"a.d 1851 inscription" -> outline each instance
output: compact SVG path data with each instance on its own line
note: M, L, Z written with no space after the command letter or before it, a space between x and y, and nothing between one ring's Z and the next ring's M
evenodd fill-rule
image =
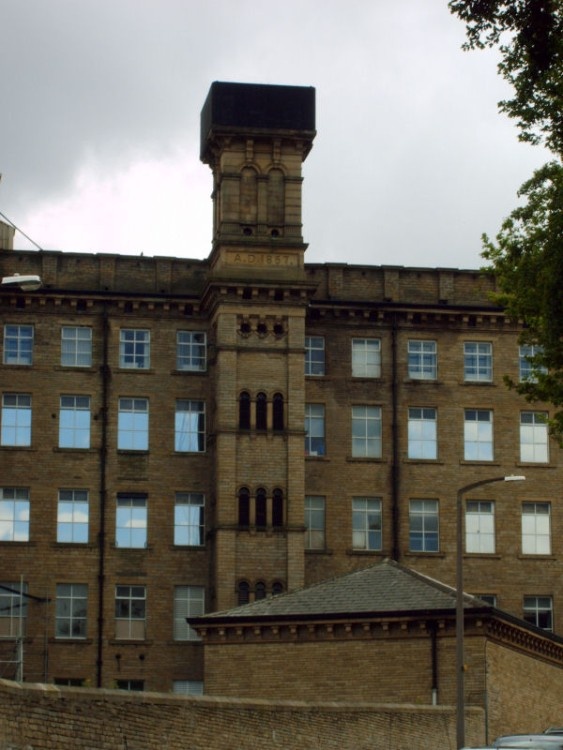
M293 254L281 253L240 252L231 252L228 257L229 259L229 264L237 265L252 266L287 267L298 266L298 256Z

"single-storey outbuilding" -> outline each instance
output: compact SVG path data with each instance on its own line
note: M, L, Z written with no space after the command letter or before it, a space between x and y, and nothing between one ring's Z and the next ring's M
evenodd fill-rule
M388 559L379 564L296 591L264 599L226 611L213 613L188 620L203 640L206 695L285 700L364 702L429 705L456 705L455 634L455 589ZM498 609L471 595L465 595L465 704L484 708L486 719L485 735L490 739L505 733L540 731L550 724L560 723L563 700L563 639Z

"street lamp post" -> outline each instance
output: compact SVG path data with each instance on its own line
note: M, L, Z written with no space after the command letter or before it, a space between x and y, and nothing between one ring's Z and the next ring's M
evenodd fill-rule
M456 509L456 726L457 746L458 750L465 746L465 732L464 661L464 621L463 570L462 507L463 495L467 492L485 485L503 481L523 481L526 477L517 475L509 475L480 480L461 487L457 492Z

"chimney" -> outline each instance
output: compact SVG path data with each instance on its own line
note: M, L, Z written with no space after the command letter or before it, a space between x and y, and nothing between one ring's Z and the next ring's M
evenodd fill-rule
M0 250L14 250L14 239L15 229L10 225L0 220Z

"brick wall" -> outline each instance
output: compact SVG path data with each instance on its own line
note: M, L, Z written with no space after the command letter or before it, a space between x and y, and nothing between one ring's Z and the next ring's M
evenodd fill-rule
M419 623L412 623L412 629L390 625L386 633L376 634L364 639L351 627L348 637L336 625L331 636L319 636L324 640L306 640L308 627L296 623L294 637L280 627L277 644L266 633L253 635L251 625L237 634L225 629L223 640L205 644L206 694L251 699L285 700L366 702L429 705L435 700L441 707L454 706L456 701L455 638L446 628L437 639L435 657L436 692L433 696L431 640ZM481 707L486 713L488 742L501 735L522 732L542 732L548 725L560 725L563 700L563 667L556 655L559 647L546 641L533 653L533 638L499 623L476 622L465 629L465 698L467 707Z
M126 693L118 691L62 688L40 685L20 685L0 680L0 750L144 750L255 750L262 747L272 750L321 750L426 750L430 747L455 750L455 711L445 708L366 704L276 703L216 698L190 698L152 693ZM474 745L483 744L484 713L473 707L467 714L467 742Z
M321 625L309 631L310 624L296 623L294 635L281 625L276 635L269 634L267 626L261 630L256 623L236 632L226 629L224 635L210 636L218 640L204 644L206 695L253 699L259 697L275 700L371 701L430 705L434 700L442 706L455 704L456 698L454 622L442 626L436 640L434 657L431 632L422 621L388 623L381 630L374 626L369 635L363 635L361 626L335 623L330 633L324 633ZM480 635L466 633L465 660L468 667L465 680L467 703L485 707L488 682L485 658L486 638ZM550 665L551 673L561 675L561 667ZM535 669L535 662L526 655L526 663L532 664L527 671ZM433 658L435 663L434 684L432 668Z
M430 638L395 639L397 640L335 640L331 642L232 643L205 645L205 684L206 694L252 699L262 697L272 700L372 701L397 703L432 704L431 647ZM440 692L440 703L454 704L453 677L453 651L440 649L444 657L440 661L446 682L446 694Z
M561 670L546 662L539 659L532 660L523 654L490 642L487 646L488 700L488 719L490 736L494 737L504 733L541 732L548 726L561 726L561 708L563 704L563 682Z

